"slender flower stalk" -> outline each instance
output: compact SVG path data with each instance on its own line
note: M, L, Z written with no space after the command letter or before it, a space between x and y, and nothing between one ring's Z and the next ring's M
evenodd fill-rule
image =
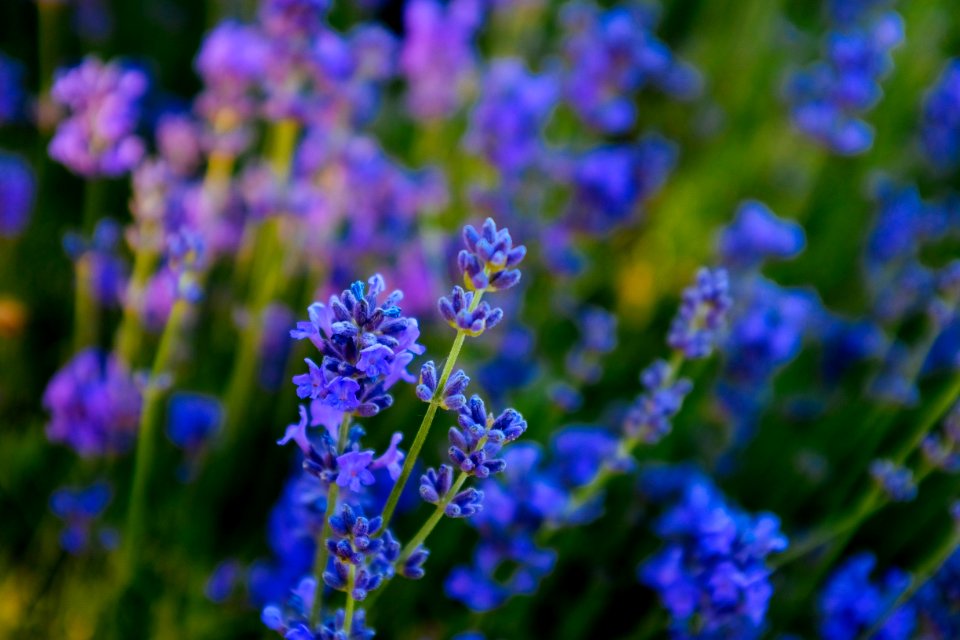
M240 346L227 388L225 405L229 421L236 423L242 420L251 394L251 387L256 375L258 357L263 331L262 315L267 306L272 302L282 287L283 275L287 262L284 258L280 237L281 212L275 212L272 217L260 224L254 235L253 243L257 250L252 254L257 263L250 265L249 272L257 277L250 282L247 310L247 324L241 334ZM269 134L269 161L282 185L287 183L295 152L300 126L294 119L284 119L275 124ZM237 264L236 274L241 274L247 271L243 264ZM233 438L237 436L238 428L228 430L228 437Z
M349 569L346 592L345 618L343 628L344 635L349 639L351 631L355 606L356 602L353 596L353 592L356 581L356 568L352 564Z
M323 585L322 576L326 568L329 558L329 551L324 541L332 536L332 531L329 520L329 516L336 512L336 507L339 496L339 485L335 482L330 482L326 497L326 506L324 514L324 522L320 536L317 540L317 549L314 563L313 574L318 581L318 585ZM345 413L339 426L337 450L343 451L346 445L351 418L351 414ZM316 624L319 619L323 603L323 587L318 586L314 598L311 619L311 624Z
M847 515L811 533L778 557L774 564L779 565L788 563L832 541L835 546L828 555L832 558L838 557L861 524L874 513L886 504L884 491L878 484L872 483L867 491L861 495L853 508L849 510ZM956 401L960 394L960 375L955 375L932 403L928 404L920 418L914 422L914 428L890 458L896 464L901 465L919 448L934 426ZM918 471L916 481L918 485L934 468L924 461Z
M442 398L444 389L458 358L468 332L460 327L455 337L438 382L437 387L432 397L404 463L401 473L390 493L382 513L383 523L383 532L387 529L403 490L431 428ZM479 290L468 307L468 312L472 313L478 308L484 292ZM437 508L442 516L442 509Z
M570 498L569 511L575 513L592 500L606 485L612 478L619 474L618 470L608 465L604 465L590 482L577 489ZM619 460L632 458L635 448L645 440L641 432L627 434L619 441L614 459ZM663 386L668 388L679 379L680 370L686 358L681 350L675 350L672 354L669 363L669 370ZM553 527L547 530L548 535L557 531L560 527Z
M403 549L398 560L398 564L402 564L425 543L430 534L445 514L446 508L457 495L470 475L465 472L461 472L449 491L440 501L437 505L434 511L428 519L411 539Z
M190 303L182 298L175 303L162 336L151 371L151 377L144 392L143 407L134 463L134 473L123 541L125 548L121 573L121 584L128 585L135 579L140 566L148 505L148 490L153 469L154 455L162 417L162 403L166 389L162 382L172 366L184 319L188 315Z

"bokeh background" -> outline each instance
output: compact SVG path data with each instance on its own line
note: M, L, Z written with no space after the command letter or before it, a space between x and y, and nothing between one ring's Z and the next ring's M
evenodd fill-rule
M824 57L824 40L836 25L827 2L764 0L664 0L651 5L658 17L651 32L695 71L697 89L673 94L653 85L629 94L638 114L631 125L611 134L583 124L569 104L558 105L539 136L544 167L601 145L632 145L652 131L675 143L676 161L660 187L628 204L629 212L607 228L566 226L577 185L549 172L506 171L464 147L471 102L433 127L406 109L407 84L401 74L380 83L377 113L361 127L399 167L440 169L447 197L397 224L388 212L375 218L378 237L403 239L365 247L335 224L326 230L332 258L321 272L304 268L277 292L278 319L262 338L283 345L293 320L306 318L306 305L380 269L406 290L431 358L441 360L451 338L432 302L458 279L454 266L460 226L494 212L531 251L520 292L503 302L508 318L492 334L468 343L461 362L483 394L525 414L529 440L544 443L565 425L615 429L639 389L639 371L666 352L663 336L697 267L722 263L717 238L745 200L756 200L805 229L805 247L795 258L763 264L763 274L781 289L757 294L769 308L754 315L742 341L686 370L696 383L668 438L637 453L642 465L689 462L710 474L732 501L749 512L773 511L792 541L848 514L871 484L867 465L951 400L957 343L944 328L929 355L920 348L930 338L923 310L886 318L878 310L883 292L905 291L907 281L894 278L878 288L868 249L884 211L921 207L897 190L915 185L924 201L956 217L957 171L930 166L921 143L925 98L960 48L960 14L951 0L895 2L905 32L885 71L874 76L881 95L860 114L875 132L869 147L849 154L799 129L790 78ZM194 65L206 33L224 19L256 21L257 2L206 0L5 0L0 6L0 53L20 63L26 95L21 115L0 128L0 148L29 162L38 186L29 222L17 237L0 237L0 636L12 638L97 638L104 611L126 605L145 638L270 638L243 577L256 560L270 557L269 517L296 463L290 450L272 444L296 418L298 400L289 381L311 349L297 342L255 369L238 416L228 414L224 429L244 428L244 441L226 453L212 445L185 482L184 453L164 437L158 444L148 507L149 533L143 552L150 569L136 598L115 604L112 551L66 552L59 543L63 522L49 508L56 488L110 478L113 495L102 522L122 531L133 471L133 456L82 457L44 436L50 416L41 401L49 380L76 351L75 267L64 235L92 233L89 214L130 225L130 177L84 179L49 157L48 146L58 118L48 99L54 69L75 64L88 54L136 65L150 78L137 129L155 154L154 131L165 113L187 111L204 84ZM665 638L668 617L654 591L638 582L636 567L662 545L650 526L662 509L632 472L612 479L601 517L550 537L559 559L533 595L518 595L482 615L444 595L450 568L469 562L478 533L461 521L443 521L434 536L424 580L390 585L369 618L381 638L445 638L476 628L491 638ZM175 388L227 397L245 328L244 288L230 289L235 266L225 260L213 268L203 306L175 368ZM960 489L956 475L931 474L914 500L887 506L859 525L845 551L871 550L882 567L923 568L932 547L954 534L947 508ZM538 73L564 73L564 2L491 2L475 35L478 79L495 57L520 56ZM765 633L815 637L820 634L814 554L777 567ZM333 2L328 26L343 33L361 21L377 22L401 41L406 35L405 2ZM395 429L411 439L424 407L404 384L392 409L364 422L370 444L381 450ZM908 382L917 398L884 396L870 391L892 356L892 343L902 344L921 365ZM826 318L871 323L885 346L868 354L846 354L825 328ZM616 316L611 347L584 350L585 313L596 307ZM769 362L755 396L733 400L723 391L742 363ZM933 270L956 258L956 237L945 232L915 252ZM215 603L205 591L216 568L229 559L238 567L237 585ZM122 311L107 305L99 316L99 344L108 348ZM265 153L271 120L256 121L249 157ZM790 314L779 298L788 288L817 309ZM343 189L344 207L378 176L373 170ZM434 432L424 454L435 458L446 449L444 427ZM404 515L395 525L401 539L416 530L420 517ZM586 350L598 369L583 376L573 360ZM402 270L408 245L417 245L418 268ZM562 251L576 251L579 267L565 270ZM116 254L129 264L132 254L121 240ZM159 334L149 334L143 350L156 349ZM640 174L623 175L628 191Z

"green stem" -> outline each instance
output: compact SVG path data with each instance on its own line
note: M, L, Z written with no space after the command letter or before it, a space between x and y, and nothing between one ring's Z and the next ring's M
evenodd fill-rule
M275 212L257 228L252 242L256 250L252 256L250 293L247 308L247 325L242 334L240 349L228 385L226 395L226 407L227 419L236 424L243 420L250 395L258 359L262 333L262 313L277 294L282 284L285 263L281 244L280 215L284 212ZM287 183L299 133L299 125L295 120L287 119L275 123L270 131L268 143L268 159L281 183ZM223 173L222 163L211 161L211 170ZM228 431L228 438L235 437L240 428L233 428ZM236 265L235 274L241 273L246 269L243 263Z
M387 530L399 499L416 461L428 435L438 409L445 385L458 358L467 334L462 330L458 330L443 369L435 391L406 458L400 474L388 498L382 513L383 524L380 533ZM484 292L477 291L469 308L470 312L475 310L479 304Z
M136 252L133 271L127 289L126 299L123 306L121 323L118 329L116 350L119 358L129 366L133 366L140 349L143 333L143 329L140 316L140 307L148 281L154 270L159 256L156 252L145 247L141 247Z
M77 259L75 266L76 277L75 290L75 301L74 352L78 352L86 347L95 346L99 339L99 307L91 289L92 283L91 265L85 254Z
M423 544L444 515L446 507L458 493L470 475L462 471L458 476L452 487L437 505L434 511L416 534L412 537L408 543L403 549L396 563L401 565Z
M153 466L156 443L162 415L162 402L165 395L165 388L158 385L158 380L170 371L181 329L188 315L189 303L181 299L175 303L163 333L151 371L151 377L143 394L143 404L134 463L134 472L124 538L125 552L123 557L122 584L128 584L135 579L140 566L148 503L148 490Z
M570 513L574 513L592 499L618 472L608 466L603 466L590 482L580 487L572 494L568 509ZM669 374L663 386L669 386L677 379L684 361L683 351L675 350L671 355L669 362ZM633 451L640 443L640 436L630 436L621 440L618 446L617 459L632 456ZM558 527L550 527L546 530L548 536L556 531Z
M856 528L867 518L883 505L884 492L875 484L871 484L870 488L861 497L849 514L813 533L777 558L773 566L779 566L790 562ZM903 441L890 458L895 464L902 465L919 446L941 416L951 408L960 394L960 374L954 376L933 402L927 406L907 438ZM917 474L919 479L925 478L930 471L927 466L922 466ZM841 552L846 541L840 541L838 545ZM840 554L838 550L834 555Z
M351 564L348 571L348 576L346 588L346 599L345 616L343 630L345 637L349 638L351 633L354 614L355 601L352 594L355 585L356 571L356 567Z
M313 604L311 608L311 625L315 626L321 618L323 603L323 593L324 589L323 574L329 558L329 553L325 541L332 536L332 530L328 520L335 513L337 501L339 497L339 487L335 482L331 482L327 492L324 522L317 544L313 572L317 584ZM341 422L338 434L338 452L342 452L346 444L352 414L345 413Z
M58 2L42 2L37 2L38 16L38 44L39 85L38 99L39 113L38 123L44 135L49 133L55 122L53 117L51 100L49 94L59 57L60 29L60 20L62 5Z

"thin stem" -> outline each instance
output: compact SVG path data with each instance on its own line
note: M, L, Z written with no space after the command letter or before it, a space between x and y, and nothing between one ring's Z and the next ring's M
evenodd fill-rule
M313 604L311 608L311 624L315 625L321 617L323 604L323 593L324 589L323 574L329 559L329 552L326 545L326 541L333 533L328 519L335 513L337 501L339 497L339 487L334 480L328 487L324 517L324 523L317 544L313 572L317 584ZM341 422L338 434L338 452L342 452L346 444L348 431L351 418L351 414L345 413Z
M151 377L143 394L143 405L134 463L134 473L124 539L126 550L122 572L122 583L127 584L135 578L140 564L145 525L149 482L152 471L156 441L162 415L162 402L166 390L158 384L158 379L168 371L172 364L176 345L182 325L188 315L189 303L181 298L174 305L161 339L151 372Z
M459 328L443 369L435 391L406 458L399 477L393 487L382 512L383 524L379 533L386 532L402 492L428 435L438 409L445 385L458 358L467 334ZM484 292L478 291L471 302L469 310L474 311L479 304Z
M568 513L574 513L590 501L618 472L609 466L604 465L590 482L573 492L568 508ZM669 386L677 379L685 359L683 352L679 350L674 350L668 363L669 367L669 372L663 386ZM641 443L639 436L628 436L619 441L618 447L617 458L631 457L634 449ZM553 533L559 528L555 526L547 529L547 536Z
M129 366L134 364L141 345L143 330L138 307L143 298L145 288L159 257L156 252L145 247L141 247L136 252L134 260L134 268L127 289L126 299L123 306L121 323L118 330L116 351L119 358Z
M99 307L92 291L92 282L91 265L85 254L77 259L75 266L76 277L75 290L74 351L78 352L87 347L97 345L99 338Z
M423 544L444 515L446 507L459 492L465 482L470 475L461 471L452 487L437 505L434 511L416 534L412 537L408 543L403 549L396 563L401 565Z
M230 422L239 423L245 415L258 360L263 328L263 313L282 286L284 265L280 228L282 211L277 211L257 228L252 241L256 250L250 258L253 262L250 266L252 279L247 307L247 325L242 333L240 348L228 385L226 395L226 415ZM276 174L280 184L285 186L289 176L299 132L299 125L296 120L286 119L274 124L270 131L268 143L268 159ZM235 268L235 275L244 272L247 265L240 261ZM228 438L235 438L240 430L236 427L228 431ZM216 170L220 167L211 158L211 169Z
M810 534L803 540L779 556L773 563L775 567L788 563L856 528L868 517L883 505L883 490L873 483L868 491L862 495L854 508L850 510L848 515ZM926 409L915 423L915 427L895 451L891 459L895 464L902 465L919 446L941 416L947 412L960 394L960 375L955 375L943 391ZM929 473L929 469L924 465L918 472L918 478L922 479ZM835 551L832 555L838 555L849 539L849 534L846 539L839 542L839 551Z
M356 573L356 567L351 564L348 571L348 576L346 588L346 598L345 617L343 631L345 637L349 638L351 633L354 614L355 600L352 594L355 585Z

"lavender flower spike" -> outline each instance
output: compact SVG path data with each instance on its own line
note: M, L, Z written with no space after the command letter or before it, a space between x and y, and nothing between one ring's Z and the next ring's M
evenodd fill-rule
M687 288L683 293L682 304L671 326L667 341L670 347L682 353L686 359L700 359L709 356L717 340L719 331L723 328L727 313L731 305L727 272L723 269L712 269L703 268L698 272L695 284Z
M125 68L115 63L104 63L93 57L88 57L79 66L58 73L52 91L53 100L69 110L69 115L59 126L49 146L49 155L76 173L86 177L108 176L113 177L127 173L139 163L145 151L143 140L135 134L139 116L139 103L147 89L147 77L141 70Z
M404 317L398 304L402 298L401 291L393 291L382 303L377 300L386 287L383 278L377 274L368 281L369 292L360 280L339 296L332 296L327 305L317 302L309 308L309 322L299 322L290 335L296 339L309 339L319 350L323 358L320 365L307 358L308 372L294 377L293 381L298 387L297 393L302 398L310 397L338 410L361 416L371 416L392 405L392 398L386 391L399 380L415 381L406 368L416 354L423 353L423 347L417 343L419 329L416 319Z
M498 230L496 224L491 218L487 218L479 231L471 225L466 225L463 230L463 239L467 249L461 250L458 259L458 264L464 275L465 286L472 291L495 291L507 289L517 284L522 276L516 267L526 255L526 247L522 245L514 246L509 232L506 228Z

